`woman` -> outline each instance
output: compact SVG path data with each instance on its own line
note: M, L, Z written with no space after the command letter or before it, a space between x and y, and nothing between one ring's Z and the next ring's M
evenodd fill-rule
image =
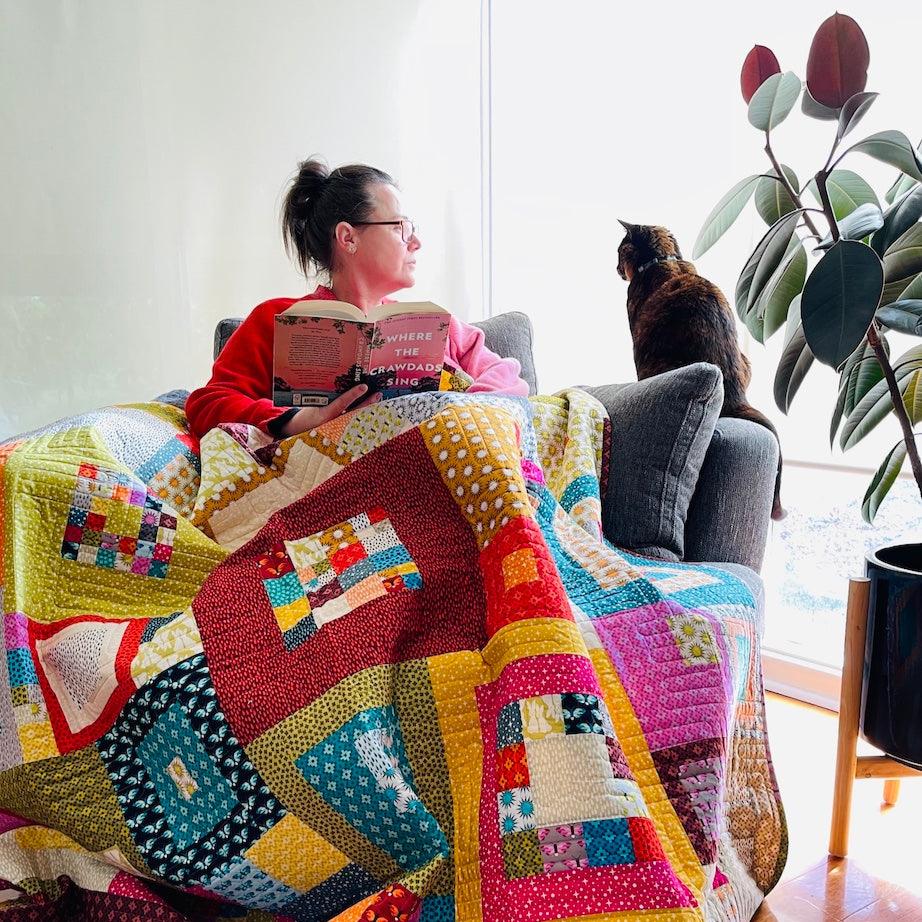
M388 300L389 294L413 286L417 252L421 246L414 224L403 214L395 181L383 171L364 165L342 166L330 172L321 162L304 161L286 196L282 215L283 235L288 253L293 253L305 276L310 268L327 273L330 284L318 286L307 299L347 301L365 311ZM215 362L209 383L190 394L185 407L191 430L198 438L220 423L241 422L256 426L276 438L291 436L317 426L347 411L367 391L365 383L355 386L325 407L286 409L272 405L272 353L274 317L300 298L276 298L258 305L235 332ZM520 396L528 395L528 385L519 377L520 365L513 359L503 359L485 347L483 331L452 317L444 359L473 379L469 392L489 392Z

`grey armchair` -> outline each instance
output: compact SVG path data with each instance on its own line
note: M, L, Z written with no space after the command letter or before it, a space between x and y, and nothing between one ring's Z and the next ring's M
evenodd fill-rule
M639 382L585 388L604 404L612 423L609 472L603 491L603 527L610 543L640 555L666 560L710 563L743 579L761 602L762 588L758 573L764 556L778 453L776 441L768 431L749 421L718 418L723 399L722 375L716 366L700 363ZM498 354L518 359L531 393L537 393L538 385L533 353L533 328L527 315L511 311L476 324L484 330L487 345ZM215 358L242 321L234 318L220 321L214 333ZM181 405L185 392L174 392L161 398Z

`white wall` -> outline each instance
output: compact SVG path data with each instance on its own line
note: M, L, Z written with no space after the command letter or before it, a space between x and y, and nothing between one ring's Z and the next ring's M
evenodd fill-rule
M627 286L616 274L617 248L624 234L616 219L671 227L689 259L698 231L711 208L738 179L767 169L763 136L748 124L738 76L744 57L755 43L771 46L782 66L804 78L808 50L815 30L836 5L777 0L770 5L705 2L612 3L607 0L588 0L566 7L552 0L496 0L493 5L493 156L494 312L516 307L531 313L536 329L536 358L542 391L574 384L632 380L635 376L625 308ZM917 144L922 131L915 63L922 16L922 4L855 1L837 9L854 17L866 32L872 54L868 88L882 94L855 133L855 140L885 128L901 129ZM749 340L744 328L741 339L756 368L750 398L778 424L787 457L829 461L828 424L836 397L836 375L826 367L813 367L787 419L774 407L772 384L783 333L776 334L767 348ZM823 164L832 140L828 124L807 119L797 109L774 133L776 153L797 171L802 183ZM751 205L739 222L696 265L731 297L741 267L766 228ZM840 461L876 467L900 432L893 419ZM883 195L896 172L859 154L842 164L862 174Z
M202 384L209 373L212 329L218 318L246 313L264 298L305 293L305 284L283 254L277 215L283 191L299 160L320 153L332 166L357 160L379 166L399 179L409 213L419 221L423 245L414 297L432 298L465 317L481 317L480 3L445 0L220 0L0 0L0 323L0 438L97 405L148 399L162 390Z

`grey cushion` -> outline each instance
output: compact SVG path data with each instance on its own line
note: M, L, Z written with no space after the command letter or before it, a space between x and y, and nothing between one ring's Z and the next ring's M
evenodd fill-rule
M502 357L518 359L521 369L521 376L528 384L530 394L537 394L537 381L532 348L533 344L533 328L529 317L521 312L507 312L474 324L484 330L486 346ZM216 358L241 322L241 318L227 318L220 321L215 329L214 342L214 357Z
M760 570L766 544L778 459L778 442L769 430L750 421L731 418L720 418L709 445L689 510L685 538L685 557L690 561L711 560L732 561Z
M521 367L521 376L529 385L529 393L533 395L539 392L533 354L533 329L529 316L521 312L512 311L472 324L484 330L486 346L494 352L503 357L517 359Z
M684 559L685 521L704 458L723 403L722 375L716 365L697 363L636 383L584 388L604 404L611 419L611 456L608 482L603 487L603 528L611 543L644 555L672 561Z

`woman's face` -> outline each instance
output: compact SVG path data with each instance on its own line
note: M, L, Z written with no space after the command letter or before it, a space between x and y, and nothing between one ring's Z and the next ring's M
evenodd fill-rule
M403 239L406 230L400 224L408 220L402 209L397 190L389 184L375 184L368 190L373 206L366 222L401 222L393 224L377 224L365 223L354 226L354 235L352 239L355 250L347 253L343 263L343 269L363 281L368 287L388 294L401 289L412 287L415 282L416 253L422 245L415 232L406 234L407 240Z

